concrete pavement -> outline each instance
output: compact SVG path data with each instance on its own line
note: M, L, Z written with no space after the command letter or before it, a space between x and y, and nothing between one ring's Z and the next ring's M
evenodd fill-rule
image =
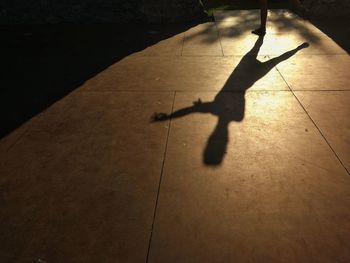
M330 38L311 24L286 11L278 10L269 13L269 24L266 36L262 39L249 33L259 24L258 10L215 12L215 21L199 24L126 57L95 75L69 94L0 140L0 178L1 194L0 217L0 262L286 262L350 262L350 98L349 55Z

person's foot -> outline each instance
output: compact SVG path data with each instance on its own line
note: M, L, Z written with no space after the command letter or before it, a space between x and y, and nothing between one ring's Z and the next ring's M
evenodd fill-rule
M266 34L266 29L264 28L260 28L262 27L259 28L254 30L250 33L260 36L262 36Z

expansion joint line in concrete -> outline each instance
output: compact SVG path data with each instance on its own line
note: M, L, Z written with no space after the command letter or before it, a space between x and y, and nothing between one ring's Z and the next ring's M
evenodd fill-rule
M350 174L350 172L346 167L339 156L338 155L333 148L323 133L306 109L299 99L295 94L291 87L279 70L276 66L276 69L280 75L283 80L286 84L291 92L302 108L309 118L320 134L331 150L342 166L348 174L349 176Z
M162 168L161 166L160 178L159 180L157 193L155 205L154 210L153 218L152 223L151 230L148 247L146 259L146 263L148 263L150 252L153 234L154 227L155 223L158 204L160 194L160 190L162 182L166 157L167 149L171 126L172 120L170 117L169 122L169 124L167 134L165 146L163 155ZM175 91L173 96L173 100L172 104L171 113L173 113L174 109L175 100L176 96L176 91Z
M182 43L181 48L181 53L180 55L182 58L183 54L185 40L185 36L186 38L185 33L183 33Z
M216 22L215 20L214 23L216 28L217 34L218 32L218 37L221 49L222 55L223 57L224 55L224 53L221 40L221 35Z

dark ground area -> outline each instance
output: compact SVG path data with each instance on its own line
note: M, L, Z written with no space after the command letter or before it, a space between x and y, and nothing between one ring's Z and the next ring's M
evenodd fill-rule
M42 111L53 103L69 93L112 64L129 55L185 30L194 25L150 25L146 26L134 25L102 24L86 25L59 24L55 25L33 25L1 26L3 40L0 44L1 54L1 69L3 76L0 94L0 116L1 122L0 137L4 136L29 119Z
M211 14L213 10L236 10L243 9L257 9L259 8L259 4L258 0L244 0L246 1L238 0L203 0L202 2L205 7L208 11ZM281 9L288 8L289 6L288 1L278 0L270 0L268 6L269 4L269 8L276 9Z
M323 32L329 37L335 41L336 43L350 54L350 28L348 20L344 19L340 19L336 20L337 19L329 20L313 19L311 18L310 22L313 24Z

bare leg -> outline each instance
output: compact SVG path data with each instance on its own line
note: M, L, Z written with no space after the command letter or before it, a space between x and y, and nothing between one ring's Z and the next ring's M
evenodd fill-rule
M261 9L261 24L260 28L266 30L267 13L267 0L258 0L260 1Z
M264 35L266 31L267 13L267 0L259 0L260 4L260 11L261 23L260 28L257 29L251 32L254 34L261 35Z

